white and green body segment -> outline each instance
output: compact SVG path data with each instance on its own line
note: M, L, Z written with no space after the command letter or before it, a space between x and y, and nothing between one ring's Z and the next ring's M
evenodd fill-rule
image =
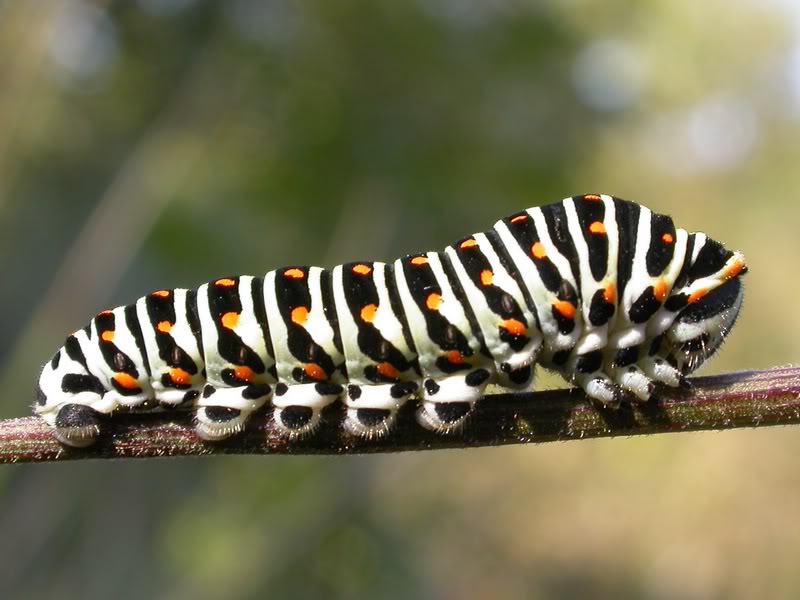
M99 435L104 417L120 410L195 410L198 435L209 440L220 440L241 431L251 413L271 405L278 427L291 436L311 434L319 425L321 412L338 401L347 407L342 425L352 435L375 437L390 433L398 411L409 401L418 403L417 421L425 427L444 434L460 426L491 383L516 390L530 387L536 363L559 372L597 401L610 406L624 399L649 400L657 382L675 387L721 345L741 307L744 258L701 234L691 234L674 226L671 219L630 202L594 193L522 212L499 221L492 230L465 238L443 250L405 257L392 263L356 262L328 270L316 267L286 267L259 277L244 276L218 279L193 290L159 290L131 304L98 314L87 327L73 334L41 371L35 410L53 426L60 441L75 446L89 445Z

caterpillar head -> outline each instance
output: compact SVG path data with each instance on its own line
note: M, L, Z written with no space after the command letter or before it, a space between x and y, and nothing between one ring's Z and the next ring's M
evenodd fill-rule
M719 349L737 319L742 304L743 288L741 277L747 270L743 255L738 252L731 252L714 240L697 239L686 281L679 293L674 295L684 306L667 332L667 339L671 346L676 368L685 374L696 370ZM699 239L701 234L695 234Z

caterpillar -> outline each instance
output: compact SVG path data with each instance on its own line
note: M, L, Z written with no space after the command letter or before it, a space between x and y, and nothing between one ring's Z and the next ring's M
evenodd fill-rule
M337 401L347 406L342 426L353 436L380 437L390 433L398 410L409 401L417 403L416 420L423 427L445 434L461 427L490 383L517 391L531 386L536 364L559 373L597 403L614 407L624 400L646 402L656 394L656 384L686 386L685 377L715 353L736 321L744 295L740 276L747 271L744 257L704 235L675 227L671 218L637 204L607 195L587 194L514 214L497 222L490 231L465 237L441 252L418 253L387 264L369 261L348 263L329 269L291 265L260 276L222 277L194 289L157 290L132 304L100 312L88 325L72 334L42 369L36 391L35 412L47 421L59 442L76 447L90 446L99 436L105 419L119 410L193 409L197 435L208 441L222 440L241 431L250 415L270 403L278 429L288 436L311 435L319 425L321 410Z

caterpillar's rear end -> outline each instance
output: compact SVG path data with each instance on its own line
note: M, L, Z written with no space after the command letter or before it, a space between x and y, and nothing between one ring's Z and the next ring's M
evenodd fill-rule
M59 440L73 446L89 446L100 434L104 420L119 410L195 410L197 433L206 440L221 440L240 431L252 413L270 404L279 429L291 437L311 434L319 426L322 410L338 400L346 405L345 429L352 435L379 437L391 432L398 410L409 401L418 402L418 424L444 434L462 426L489 383L516 390L531 386L536 363L559 372L599 403L612 406L624 399L648 401L659 384L677 386L719 348L736 320L742 301L741 275L746 272L744 258L703 235L676 228L669 217L653 213L643 206L607 196L590 194L519 213L498 222L492 230L465 238L443 251L408 256L392 263L356 262L326 270L316 267L285 267L261 277L223 277L193 290L159 290L131 304L98 314L89 325L73 334L42 370L35 409L52 426Z

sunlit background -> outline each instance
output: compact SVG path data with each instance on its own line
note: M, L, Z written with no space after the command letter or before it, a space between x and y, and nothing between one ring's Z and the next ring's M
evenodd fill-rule
M604 192L636 200L746 252L750 267L745 310L728 344L706 373L797 362L800 233L800 4L794 0L430 0L406 1L172 0L84 1L6 0L0 4L0 382L2 417L26 415L38 366L95 312L163 287L188 287L227 274L259 274L284 264L333 264L360 259L385 259L442 246L517 210L579 193ZM797 597L800 586L800 429L766 429L556 444L544 446L346 458L251 457L21 466L0 468L0 593L7 598L485 598L720 598Z

